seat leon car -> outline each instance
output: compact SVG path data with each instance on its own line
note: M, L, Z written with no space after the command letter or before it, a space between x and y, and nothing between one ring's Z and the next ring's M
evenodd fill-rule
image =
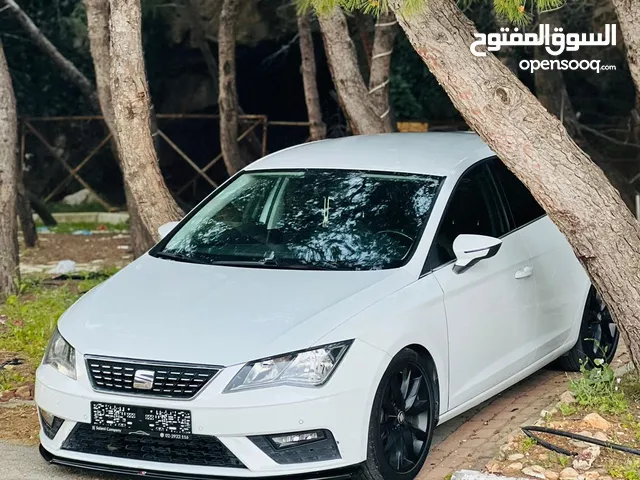
M529 192L474 133L393 134L352 137L311 143L276 152L250 165L219 187L178 223L160 227L162 239L150 251L81 298L61 318L37 373L36 397L41 423L41 454L52 463L162 478L310 478L411 479L418 473L428 454L434 428L556 360L570 371L599 358L612 359L619 337L608 311L567 242Z

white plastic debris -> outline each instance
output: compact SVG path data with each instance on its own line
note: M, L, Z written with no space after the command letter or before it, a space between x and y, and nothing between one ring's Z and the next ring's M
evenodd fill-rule
M76 262L71 260L62 260L54 267L47 272L53 274L59 274L57 275L67 274L73 272L76 268Z

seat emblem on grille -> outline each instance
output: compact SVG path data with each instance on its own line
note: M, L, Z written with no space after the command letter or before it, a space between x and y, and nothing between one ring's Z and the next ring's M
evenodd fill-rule
M134 375L134 379L133 386L135 389L146 390L151 390L153 387L155 372L150 370L137 370Z

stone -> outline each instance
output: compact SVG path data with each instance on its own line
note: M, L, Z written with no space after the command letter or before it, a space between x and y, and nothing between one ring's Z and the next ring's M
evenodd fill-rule
M545 469L544 468L537 465L533 465L535 466L527 467L524 468L520 471L524 474L531 477L537 478L542 480L546 480L546 478L544 474ZM538 470L542 469L542 472Z
M600 475L600 473L596 471L587 471L589 472L585 472L584 477L585 475L585 480L594 480L599 479Z
M560 472L559 477L560 480L576 480L579 474L575 469L571 468L565 468Z
M510 462L514 462L520 460L524 458L524 454L519 453L515 453L508 456L507 458Z
M3 391L0 395L0 402L6 402L14 398L15 396L15 392L11 390L6 390L8 391Z
M613 480L612 477L607 475L608 476L603 476L599 477L599 480Z
M97 201L97 197L93 193L86 189L82 189L72 194L66 196L62 199L62 203L68 205L76 206Z
M597 413L591 413L584 417L583 422L586 425L596 430L607 431L611 428L611 424Z
M507 472L518 472L523 469L523 464L519 462L515 462L508 465L505 470Z
M21 399L28 399L32 398L32 392L31 387L27 385L25 385L18 387L15 391L15 397Z
M598 431L593 436L594 439L597 439L602 441L607 442L610 440L606 434L604 432Z
M564 404L572 404L576 402L576 399L572 392L568 391L565 391L560 397L560 402Z
M545 462L549 460L549 455L544 453L537 455L537 459L542 462Z
M585 471L590 469L594 462L600 454L600 446L594 445L589 447L584 450L577 456L575 458L572 464L573 468L577 470Z
M551 470L545 470L544 474L546 479L549 480L557 480L559 479L559 475L558 473Z
M580 448L587 448L593 444L574 439L573 439L569 441L571 444ZM593 434L591 432L587 431L582 431L577 433L579 434L577 435L581 435L581 436L593 438Z
M494 473L499 472L501 471L501 467L500 463L495 460L490 460L485 466L486 471L490 473Z

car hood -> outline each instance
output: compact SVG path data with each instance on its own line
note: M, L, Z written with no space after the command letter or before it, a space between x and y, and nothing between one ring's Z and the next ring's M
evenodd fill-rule
M308 347L346 320L381 298L409 283L410 275L402 269L357 272L284 270L201 265L176 262L145 255L87 294L65 313L59 323L60 332L80 353L140 359L222 365L227 366L268 356Z

